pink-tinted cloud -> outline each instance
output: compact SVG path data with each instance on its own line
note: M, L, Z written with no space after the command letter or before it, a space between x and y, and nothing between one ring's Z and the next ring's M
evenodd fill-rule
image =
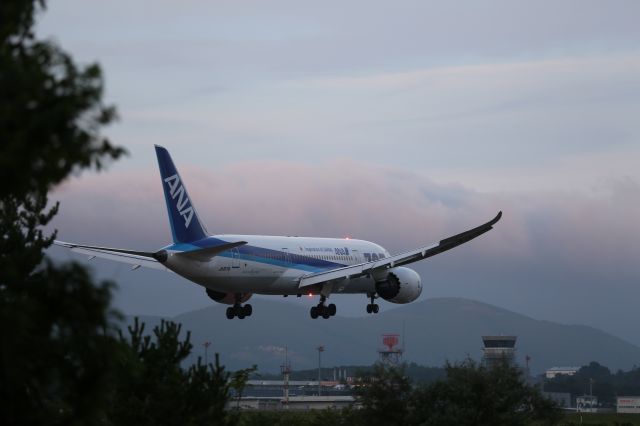
M238 163L216 170L180 167L192 199L211 233L229 233L348 237L377 241L395 252L434 242L488 220L499 210L504 210L504 219L481 244L472 244L472 250L488 256L501 255L529 257L540 251L557 253L568 267L582 268L585 263L601 266L617 266L631 260L633 251L637 247L638 221L640 192L634 180L613 181L588 194L552 192L524 193L479 193L455 184L440 184L410 172L343 160L321 165L311 165L279 161ZM134 243L138 246L158 245L169 239L169 231L159 177L153 172L128 172L116 174L85 176L60 188L52 197L62 199L61 212L56 221L63 239L72 236L85 242Z
M215 171L182 166L181 171L193 201L211 233L238 233L360 238L385 242L400 249L428 243L491 218L501 206L491 204L490 199L456 185L437 184L408 172L343 160L317 166L275 161L237 163ZM113 241L119 236L129 241L134 238L143 243L158 241L158 234L169 237L164 201L159 178L155 173L129 172L117 174L85 176L60 188L51 198L62 200L62 209L56 223L63 234L90 235L92 239L103 238ZM511 240L521 240L516 235Z

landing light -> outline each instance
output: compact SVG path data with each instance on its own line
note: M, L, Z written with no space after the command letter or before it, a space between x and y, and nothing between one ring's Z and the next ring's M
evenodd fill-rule
M308 295L308 297L312 297L314 295L310 292Z

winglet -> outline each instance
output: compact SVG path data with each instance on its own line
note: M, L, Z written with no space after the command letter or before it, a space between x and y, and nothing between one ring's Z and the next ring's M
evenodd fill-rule
M455 247L471 240L491 230L493 226L501 219L502 215L502 211L499 211L495 218L488 222L470 230L445 239L440 241L440 246L449 246L445 250Z
M502 215L502 211L499 211L495 218L489 222L488 221L487 225L492 226L494 225L501 219Z

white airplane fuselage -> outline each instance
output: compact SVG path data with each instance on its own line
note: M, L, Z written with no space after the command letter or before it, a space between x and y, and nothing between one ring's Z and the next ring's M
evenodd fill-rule
M218 235L207 238L214 244L218 241L246 241L247 244L222 253L206 261L190 259L180 255L184 246L165 246L168 256L164 265L174 272L209 289L221 292L247 292L270 295L292 295L310 293L318 294L314 288L299 289L300 277L316 272L324 271L384 258L389 256L389 252L379 245L367 241L350 239L268 236L244 235ZM333 287L332 293L368 293L375 292L375 280L370 276L344 280Z

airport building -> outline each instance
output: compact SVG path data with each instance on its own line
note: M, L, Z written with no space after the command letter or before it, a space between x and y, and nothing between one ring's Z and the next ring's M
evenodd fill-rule
M597 396L589 395L583 395L576 398L576 412L593 413L598 412L598 400Z
M563 375L572 376L576 374L581 367L553 367L545 371L545 377L548 379L552 379L559 375Z
M640 413L640 396L625 396L617 398L617 413Z
M286 397L287 394L291 397L298 396L318 396L318 380L289 380L285 382L284 380L248 380L242 396L261 397ZM343 383L331 381L321 381L320 384L322 395L335 396L343 396L352 394L350 391Z
M227 405L228 409L253 410L321 410L330 408L335 409L342 409L355 404L355 397L350 395L344 395L340 396L334 395L326 395L319 396L316 395L312 396L290 396L287 403L283 397L243 397L238 400L233 398Z
M343 408L355 404L355 399L350 390L339 382L325 381L319 382L322 389L322 395L318 395L318 381L308 380L259 380L249 380L241 398L232 397L228 404L228 408L235 408L243 410L280 410L284 409L297 410L304 410L334 408Z
M483 354L482 361L485 366L489 368L496 366L505 361L511 364L515 364L515 347L517 336L482 336L483 344Z

